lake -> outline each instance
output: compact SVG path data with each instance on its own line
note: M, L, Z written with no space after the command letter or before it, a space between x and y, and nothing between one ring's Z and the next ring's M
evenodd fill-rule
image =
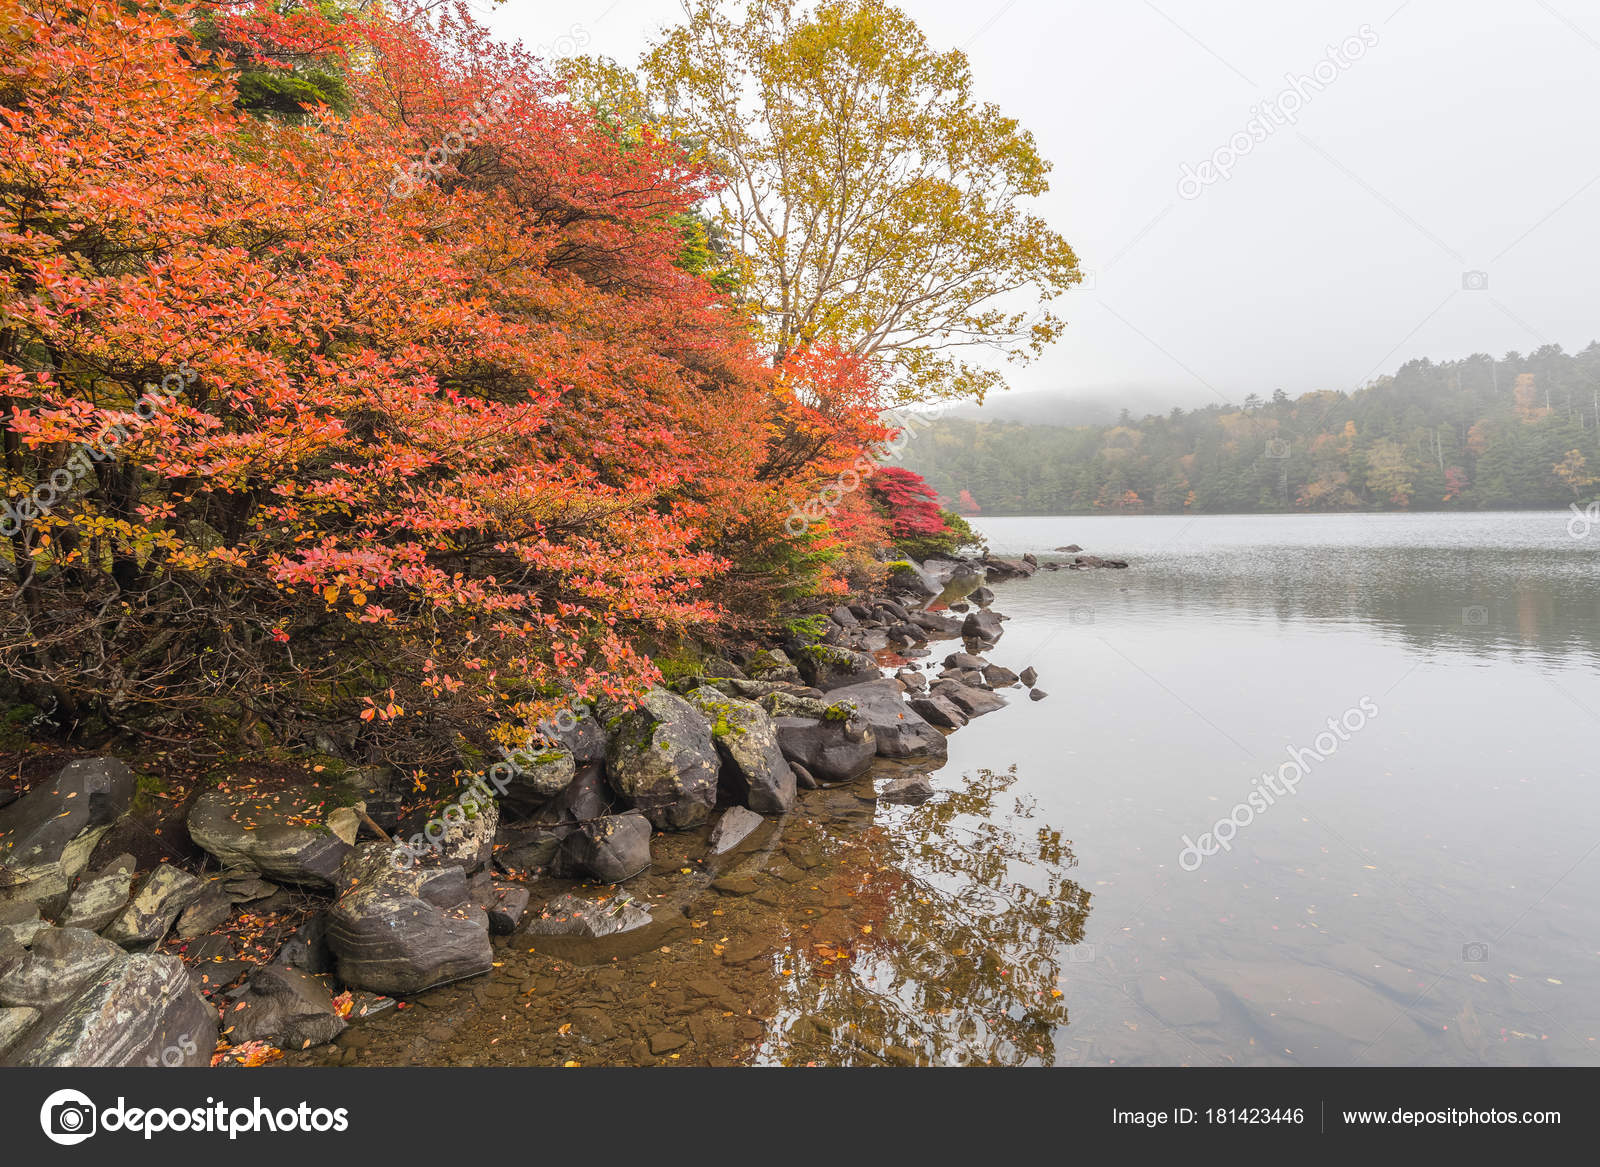
M978 720L953 736L947 773L1016 764L1016 792L1071 845L1074 881L1091 896L1081 938L1060 964L1068 1023L1053 1027L1050 1061L1089 1064L1591 1064L1600 1057L1600 771L1595 744L1600 728L1600 530L1585 538L1569 511L1465 514L996 518L975 522L995 553L1050 555L1061 544L1131 561L1129 570L1049 571L998 586L997 608L1012 618L991 658L1016 670L1032 664L1049 696Z
M1008 689L1008 705L953 733L929 803L899 807L875 796L897 767L881 761L872 779L803 793L796 809L733 854L708 862L702 832L656 836L652 870L621 888L584 890L649 908L655 923L636 934L589 943L515 936L498 941L494 974L434 990L290 1060L291 1064L622 1065L1171 1065L1587 1064L1600 1060L1600 800L1595 743L1600 731L1598 532L1575 540L1565 512L1516 514L1014 518L978 521L993 550L1061 564L1066 543L1131 562L1127 570L1049 570L995 586L1006 633L987 657L1016 671L1036 667L1044 700ZM926 666L961 646L934 642Z

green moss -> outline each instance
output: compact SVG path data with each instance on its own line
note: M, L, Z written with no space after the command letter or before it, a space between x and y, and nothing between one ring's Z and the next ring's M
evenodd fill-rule
M858 711L856 706L848 701L840 701L827 706L824 713L824 720L841 722L850 720Z
M132 801L132 809L137 813L150 813L156 809L161 796L171 791L170 784L160 777L148 774L136 773L135 795Z
M0 718L0 749L13 750L22 750L30 740L29 727L40 713L34 705L24 703L7 709Z
M801 650L801 655L807 659L820 664L829 664L845 667L854 665L854 659L850 653L832 646L822 645L811 645Z
M784 630L792 637L803 642L814 642L820 639L826 631L830 621L826 615L817 615L795 618L785 622Z

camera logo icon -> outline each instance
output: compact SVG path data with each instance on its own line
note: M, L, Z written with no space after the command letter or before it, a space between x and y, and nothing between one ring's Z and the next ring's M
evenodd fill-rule
M1466 963L1486 963L1489 958L1489 948L1486 942L1467 942L1462 949L1462 960Z
M1474 627L1481 627L1488 625L1488 612L1485 606L1470 606L1462 608L1462 621L1464 625Z
M1094 609L1089 607L1075 607L1069 610L1069 623L1084 625L1095 623Z
M1096 958L1095 945L1087 943L1079 943L1070 947L1067 952L1068 963L1086 963L1093 962Z
M87 1096L77 1090L63 1089L48 1095L41 1108L40 1120L44 1135L59 1145L76 1145L95 1135L97 1128L97 1107Z
M1265 441L1265 457L1269 459L1287 459L1290 455L1290 444L1287 440L1275 438Z
M1479 270L1473 270L1462 273L1462 289L1469 291L1483 291L1488 289L1489 283L1489 277L1487 272Z

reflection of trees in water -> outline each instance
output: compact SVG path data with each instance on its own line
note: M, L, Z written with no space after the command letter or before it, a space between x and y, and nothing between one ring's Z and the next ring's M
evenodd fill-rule
M1534 652L1556 661L1574 653L1600 657L1600 603L1594 591L1594 558L1537 549L1356 548L1338 552L1320 548L1255 548L1246 553L1221 549L1209 558L1177 557L1144 565L1137 586L1169 616L1214 615L1217 611L1270 612L1279 620L1356 621L1388 630L1407 644L1424 650ZM1115 618L1116 603L1110 600L1098 611L1101 620Z
M785 965L792 988L778 1027L788 1032L775 1053L784 1063L846 1064L879 1061L925 1064L1015 1064L1054 1061L1053 1032L1068 1021L1065 999L1058 987L1066 947L1081 941L1091 896L1064 875L1076 861L1056 830L1028 827L1035 808L1016 798L1008 811L998 805L1016 779L1014 766L1006 774L985 770L963 777L965 788L913 809L904 820L836 840L841 879L852 894L852 907L842 920L792 935Z

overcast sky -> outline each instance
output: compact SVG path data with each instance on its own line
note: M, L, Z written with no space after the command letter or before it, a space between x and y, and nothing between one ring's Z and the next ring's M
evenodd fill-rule
M1283 389L1353 388L1411 358L1528 351L1552 341L1573 352L1600 336L1600 6L1588 0L1097 0L901 1L937 47L962 46L971 58L978 92L1030 127L1055 170L1040 211L1072 243L1093 283L1064 297L1067 334L1043 359L1011 376L1015 392L1098 396L1111 390L1188 405ZM510 0L484 16L497 31L537 51L580 28L588 51L634 65L648 37L680 16L677 0L604 0L558 4ZM1240 133L1250 138L1225 179L1199 168ZM1186 163L1209 181L1178 185ZM1309 78L1291 98L1286 74Z

